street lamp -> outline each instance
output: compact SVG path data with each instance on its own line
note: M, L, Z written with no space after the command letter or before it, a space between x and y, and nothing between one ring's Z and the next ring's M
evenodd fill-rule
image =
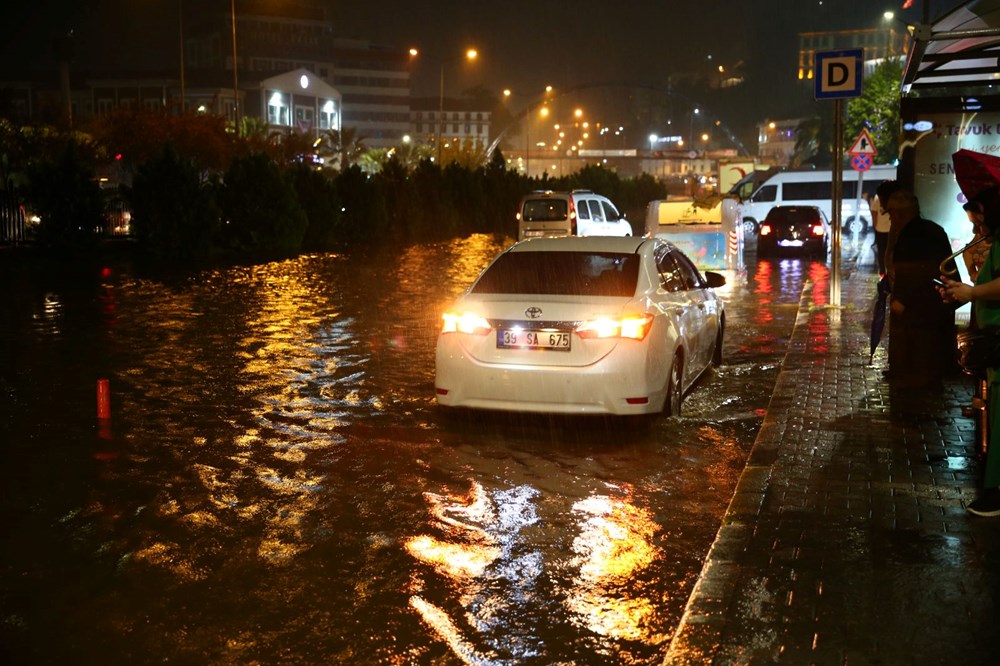
M231 0L232 43L233 45L233 82L234 104L235 131L237 136L241 134L240 125L239 97L238 95L237 52L236 29L235 0Z
M695 142L693 133L694 117L700 113L700 108L695 107L692 112L690 118L689 129L688 142L693 145Z
M180 112L182 116L185 109L185 75L184 52L183 19L183 0L178 0L179 38L180 74L180 96L181 100L180 107Z
M474 48L468 48L463 56L458 56L441 60L440 65L439 109L436 138L437 148L437 160L439 167L441 164L442 154L441 141L444 105L444 82L445 64L458 60L462 57L471 62L478 57L478 51Z
M525 111L523 112L524 120L525 150L524 156L525 176L530 178L530 125L533 119L533 112L532 103L535 97L530 95ZM548 97L554 88L548 84L541 93L541 106L538 110L539 116L545 119L549 114L549 110L546 105ZM509 88L503 91L504 96L509 98L514 94Z

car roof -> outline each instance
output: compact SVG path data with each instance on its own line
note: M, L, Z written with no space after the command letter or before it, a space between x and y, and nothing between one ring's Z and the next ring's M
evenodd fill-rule
M803 205L797 204L795 205L781 205L772 207L770 212L779 211L791 211L800 210L821 211L820 207L812 205Z
M522 197L523 200L534 199L559 198L567 198L573 196L587 195L604 198L604 196L587 189L578 189L570 191L536 190Z
M544 237L528 239L517 243L508 250L518 252L543 251L598 252L631 253L636 253L643 244L651 240L640 237L590 236L572 236L570 237Z

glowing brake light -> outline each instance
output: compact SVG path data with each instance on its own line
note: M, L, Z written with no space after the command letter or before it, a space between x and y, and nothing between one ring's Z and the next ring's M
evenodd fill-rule
M772 229L770 225L766 223L763 223L759 231L759 235L768 235L771 233Z
M643 340L649 332L654 318L652 314L647 313L639 316L630 316L620 319L612 319L608 318L588 321L581 323L576 330L577 335L583 339L625 338Z
M815 236L821 236L825 235L825 231L822 224L814 224L812 228L812 234Z
M442 327L442 333L461 333L473 335L487 335L492 329L490 323L484 318L480 316L466 313L458 314L449 312L442 315L443 324Z

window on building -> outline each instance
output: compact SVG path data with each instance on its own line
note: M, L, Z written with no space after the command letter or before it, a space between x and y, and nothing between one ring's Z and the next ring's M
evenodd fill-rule
M280 93L275 92L268 98L267 115L268 123L272 125L283 126L287 126L291 123L288 114L289 110L284 98Z
M314 116L314 112L313 108L297 106L295 109L295 113L296 123L301 127L312 127Z
M331 100L327 100L321 108L320 115L319 125L321 129L337 129L335 103Z

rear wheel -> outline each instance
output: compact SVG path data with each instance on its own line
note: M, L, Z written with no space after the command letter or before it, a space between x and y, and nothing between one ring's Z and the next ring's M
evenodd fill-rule
M674 355L668 380L667 393L666 399L664 405L664 411L666 416L679 416L681 412L681 407L683 395L683 359L679 351Z

